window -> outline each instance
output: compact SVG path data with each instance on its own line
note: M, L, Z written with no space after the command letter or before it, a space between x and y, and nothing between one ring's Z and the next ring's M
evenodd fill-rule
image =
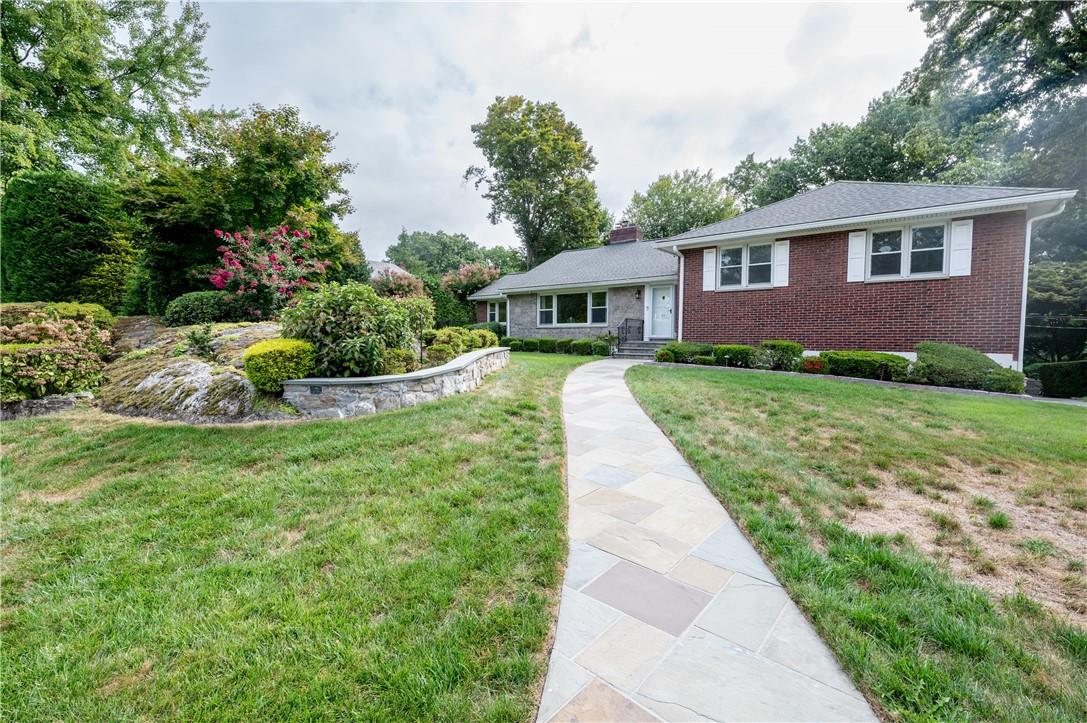
M607 309L608 291L591 291L538 296L538 324L542 326L547 325L582 325L595 324L603 325L607 323Z
M946 224L920 225L910 227L873 230L870 235L868 277L873 278L901 278L913 276L938 275L945 273L946 243Z
M507 308L505 302L497 301L499 302L488 302L488 311L487 318L488 322L506 323L507 319Z
M737 288L767 286L772 284L773 264L773 243L766 243L720 249L720 263L719 284L720 288Z

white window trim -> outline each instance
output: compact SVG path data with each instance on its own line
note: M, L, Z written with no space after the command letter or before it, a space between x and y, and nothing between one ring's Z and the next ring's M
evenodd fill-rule
M716 291L742 291L774 288L775 248L775 241L771 239L737 244L726 244L717 246L715 278ZM759 266L768 265L772 274L769 282L753 284L748 283L749 263L749 246L770 246L770 259L768 263L760 263ZM742 249L741 264L741 284L725 286L721 285L722 251L737 249Z
M508 303L505 301L489 301L487 309L487 317L488 323L508 323L500 319L500 309ZM507 308L507 321L508 319L508 306Z
M607 328L610 318L610 290L606 288L583 290L578 289L557 291L545 294L537 294L537 328ZM582 293L586 295L587 309L587 323L558 323L558 304L557 297L561 295L575 295ZM591 322L593 306L592 293L605 293L605 306L596 308L605 308L605 322ZM548 324L540 323L540 302L542 298L552 298L553 323Z
M916 280L925 280L949 278L949 271L951 219L935 219L914 223L872 227L866 230L865 264L864 269L866 283L877 283ZM942 270L937 272L910 273L910 267L912 260L912 233L914 228L924 228L940 226L944 228ZM899 274L871 276L871 259L873 255L872 247L874 233L898 230L902 232L902 241L901 250L902 258Z

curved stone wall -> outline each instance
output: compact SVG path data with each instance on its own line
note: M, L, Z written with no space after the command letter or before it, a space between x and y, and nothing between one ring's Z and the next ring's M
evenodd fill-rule
M509 349L504 347L492 347L467 353L443 365L404 374L351 378L313 378L290 380L283 383L283 398L302 413L310 416L324 418L345 418L416 405L474 389L479 386L486 375L509 364Z

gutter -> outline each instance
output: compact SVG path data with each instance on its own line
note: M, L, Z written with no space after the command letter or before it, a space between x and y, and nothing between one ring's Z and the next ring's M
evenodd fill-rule
M1022 371L1024 366L1025 333L1028 292L1029 269L1033 224L1037 221L1047 219L1059 215L1064 211L1067 201L1062 199L1051 211L1044 211L1036 215L1029 216L1026 225L1025 238L1024 261L1019 342L1017 359L1019 371Z
M685 258L683 254L679 252L677 245L673 245L670 249L662 246L659 250L678 257L679 261L679 267L677 283L678 288L677 317L676 336L678 341L682 341L683 337L684 280Z

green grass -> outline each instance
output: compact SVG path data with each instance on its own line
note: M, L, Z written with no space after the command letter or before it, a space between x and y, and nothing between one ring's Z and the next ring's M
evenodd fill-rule
M858 492L877 507L892 493L915 500L920 511L942 503L944 512L916 515L940 548L962 547L962 560L977 557L981 574L1004 574L978 548L976 534L1006 540L1010 533L988 530L984 516L965 529L971 510L991 508L991 499L973 502L979 478L997 492L1021 477L1029 480L1015 504L1019 516L1042 504L1082 518L1077 505L1084 495L1082 470L1087 466L1087 411L1074 407L876 387L824 379L643 366L630 369L627 378L633 392L737 519L859 685L891 720L1087 720L1087 632L1023 593L1002 598L954 576L949 567L897 530L892 509L857 510ZM885 534L863 534L850 527L857 513L884 517ZM1047 558L1060 567L1073 606L1083 577L1058 558ZM1017 555L1049 556L1053 547L1035 539L1010 545Z
M347 421L205 428L134 421L89 411L3 424L3 672L5 718L13 720L320 720L528 720L543 676L565 550L560 391L565 376L585 357L521 354L475 392L410 409Z

